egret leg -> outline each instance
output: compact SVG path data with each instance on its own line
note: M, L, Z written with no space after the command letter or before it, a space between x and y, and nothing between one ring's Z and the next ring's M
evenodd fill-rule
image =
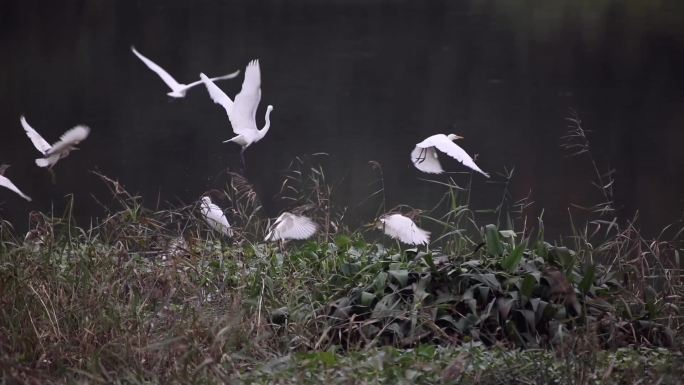
M244 147L243 149L241 149L240 155L243 168L243 173L246 174L247 172L247 168L245 159L244 155L245 149Z
M49 169L48 167L48 171L50 175L53 185L56 185L56 175L51 166Z

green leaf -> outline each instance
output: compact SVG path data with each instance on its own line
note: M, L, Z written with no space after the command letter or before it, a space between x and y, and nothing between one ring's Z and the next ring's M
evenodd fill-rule
M593 284L596 272L596 266L592 264L585 269L583 277L581 281L578 285L578 289L579 289L581 293L586 295Z
M433 259L432 254L428 253L424 253L422 256L423 259L427 265L432 271L436 271L436 267Z
M361 298L360 299L361 305L369 307L371 306L376 297L376 295L372 293L365 291L364 290L361 294Z
M488 252L490 256L498 256L503 254L503 244L499 236L499 233L495 225L490 224L485 226L485 232L486 244Z
M402 288L408 285L409 272L406 270L390 270L388 273Z
M523 279L519 290L521 295L528 298L531 297L532 294L538 282L534 275L530 274L526 274Z
M385 272L380 272L376 277L373 283L374 288L377 295L381 295L385 292L388 274Z
M522 259L524 250L526 245L523 243L521 243L512 250L508 255L504 257L501 263L503 269L509 273L513 273L518 267Z

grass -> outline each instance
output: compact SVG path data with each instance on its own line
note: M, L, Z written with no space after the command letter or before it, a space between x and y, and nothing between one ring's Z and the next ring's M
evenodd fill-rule
M681 232L668 227L655 239L643 239L634 220L623 222L613 217L612 191L592 158L602 202L587 209L590 217L581 227L574 224L564 241L546 243L541 217L533 227L524 215L531 201L529 196L515 201L507 190L514 172L504 172L502 200L494 210L498 224L482 225L468 206L470 182L463 188L452 179L435 182L446 191L443 199L430 210L420 211L401 206L393 210L411 210L420 220L440 227L442 236L434 238L429 250L408 249L371 235L366 229L351 231L342 224L346 211L335 206L337 190L313 158L297 158L286 177L280 197L297 210L314 216L325 228L314 241L283 246L258 242L267 230L259 200L248 181L236 174L224 191L212 191L212 199L230 208L229 217L238 225L234 239L226 239L208 229L195 205L150 211L114 180L100 174L114 198L104 206L109 215L87 228L78 227L71 215L72 200L61 218L31 212L31 229L26 237L17 234L7 222L0 223L0 382L5 383L123 383L128 384L209 383L329 383L584 384L676 384L684 374L682 297ZM575 118L570 132L589 154L585 133ZM385 205L381 165L373 162L381 187L370 196Z

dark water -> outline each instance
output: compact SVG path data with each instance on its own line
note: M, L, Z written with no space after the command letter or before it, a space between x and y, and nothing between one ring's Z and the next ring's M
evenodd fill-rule
M96 169L121 181L129 190L141 194L149 205L167 201L192 202L209 188L222 187L227 180L223 170L240 168L238 146L220 142L232 136L224 111L210 101L203 87L192 90L185 99L169 101L163 83L129 52L132 44L182 81L194 81L200 72L219 74L243 68L251 58L261 58L263 96L257 120L261 126L266 103L275 105L269 136L247 150L248 176L256 186L270 216L283 207L272 199L282 180L282 171L297 154L329 152L330 179L345 178L339 189L340 197L353 206L370 192L373 175L366 162L373 159L383 164L388 208L400 203L429 208L443 192L438 186L422 182L407 157L414 144L432 134L456 132L467 138L462 144L469 152L480 154L479 165L492 174L515 166L512 194L517 199L532 191L532 218L544 208L546 226L558 232L567 228L569 203L594 204L600 198L588 182L592 171L585 159L567 159L559 146L569 108L577 109L590 135L600 166L616 168L615 198L624 216L640 211L640 223L651 235L666 224L682 219L684 158L684 1L432 1L333 1L324 5L317 1L73 1L69 2L7 1L0 3L0 96L0 162L13 164L7 175L35 200L30 204L6 191L0 191L0 215L25 229L30 209L61 211L66 193L75 193L77 213L82 217L102 214L91 195L106 197L104 187L88 170ZM78 152L57 164L57 185L32 163L37 154L18 123L21 113L50 142L78 122L92 126L92 134ZM493 208L500 200L502 186L474 177L473 208ZM241 78L219 84L231 97L240 89ZM356 220L369 220L371 206L354 211ZM455 175L457 182L466 184L467 175ZM456 163L445 163L450 170L462 170Z

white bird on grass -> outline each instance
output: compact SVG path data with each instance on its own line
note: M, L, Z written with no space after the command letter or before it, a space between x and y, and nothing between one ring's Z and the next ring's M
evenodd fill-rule
M264 241L276 241L280 240L285 241L294 239L295 240L301 240L309 238L315 234L319 226L311 219L305 216L293 214L288 212L283 212L276 220L274 224L270 227Z
M218 206L211 201L210 197L204 196L201 203L200 210L206 221L213 229L220 232L228 237L232 237L233 234L229 223L224 213L219 206Z
M181 98L185 97L186 93L189 89L202 83L202 81L198 81L188 84L183 84L176 81L171 75L158 65L140 53L132 46L131 49L134 54L151 70L157 74L171 90L167 95L176 98ZM239 74L240 70L234 71L236 72L221 76L212 78L213 82L214 81L236 78Z
M61 136L59 141L51 145L32 128L27 122L24 116L20 116L20 121L27 135L34 145L45 157L36 159L35 162L38 167L47 167L52 168L59 160L68 156L71 151L79 149L75 146L87 138L90 132L89 126L78 125L67 131Z
M4 187L16 193L28 201L32 201L30 197L26 195L15 186L8 178L4 176L4 172L11 166L4 164L0 166L0 186Z
M390 214L381 217L377 226L377 228L382 229L386 235L398 240L403 243L411 245L429 244L430 232L427 231L420 228L409 218L401 214Z
M436 149L455 159L467 167L484 175L489 179L489 175L478 167L470 156L459 146L452 141L459 139L463 137L453 134L446 135L442 134L437 134L429 137L417 144L411 154L411 159L416 168L426 173L439 174L444 172L439 161Z
M270 114L273 109L273 105L268 105L265 114L265 126L261 129L257 129L256 120L256 113L261 97L261 80L259 60L252 60L246 67L241 91L236 95L234 100L231 99L203 73L200 76L205 85L212 100L217 104L221 105L225 109L234 132L237 135L223 143L234 142L241 146L241 157L244 165L244 152L247 147L263 138L267 133L270 127Z

